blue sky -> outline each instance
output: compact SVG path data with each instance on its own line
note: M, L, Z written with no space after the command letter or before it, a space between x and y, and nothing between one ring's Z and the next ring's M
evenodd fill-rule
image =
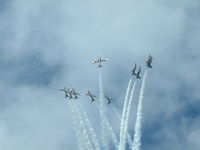
M83 1L79 0L58 1L48 0L0 0L0 108L0 149L7 150L19 149L24 150L40 150L47 149L52 150L77 149L72 124L71 116L68 105L59 89L64 86L76 88L81 93L85 93L89 88L98 95L98 71L90 62L100 54L110 59L104 66L103 75L104 89L113 99L113 104L121 111L126 88L130 75L130 70L135 62L141 65L144 73L146 59L150 52L154 56L153 68L149 73L145 95L142 146L142 150L181 150L185 149L196 150L200 149L199 137L200 133L200 105L199 82L200 46L199 42L200 34L200 7L198 0L170 0L166 1L156 0L133 1L129 0L106 1L90 0ZM96 130L99 131L99 126L96 122L98 113L90 103L87 97L83 96L80 100L86 109ZM133 133L140 83L137 86L137 93L134 100L129 129ZM117 129L117 119L112 119L112 125ZM112 113L108 116L112 118Z

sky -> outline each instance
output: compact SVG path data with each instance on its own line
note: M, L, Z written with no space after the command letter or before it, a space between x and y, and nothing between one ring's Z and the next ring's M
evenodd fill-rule
M200 133L200 86L199 82L200 68L200 41L200 2L196 0L122 0L84 0L28 0L0 0L0 149L7 150L62 150L66 149L77 150L76 142L69 105L64 96L59 90L64 86L77 89L82 95L80 101L84 106L97 133L99 133L98 112L85 95L88 89L98 96L98 69L90 63L99 55L110 59L103 66L103 82L104 90L113 100L113 104L121 113L127 84L131 76L130 71L135 62L142 67L142 75L145 70L145 61L150 53L153 57L153 69L149 71L145 93L142 144L141 150L181 150L185 149L196 150L200 149L199 137ZM136 86L136 93L133 104L129 129L133 136L135 118L141 81ZM113 119L113 114L108 107L109 116L115 129L119 128L117 119Z

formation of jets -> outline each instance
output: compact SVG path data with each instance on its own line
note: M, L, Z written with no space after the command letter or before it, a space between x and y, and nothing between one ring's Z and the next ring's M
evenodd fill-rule
M102 62L109 60L107 58L103 58L99 56L99 58L91 63L96 64L98 64L99 69L101 66L102 68Z
M139 67L139 69L137 73L136 72L137 66L135 62L134 68L131 72L133 73L131 74L136 76L136 79L141 79L140 75L141 71L141 67Z
M67 88L65 87L62 89L59 90L65 93L65 98L69 98L70 100L73 99L78 99L78 95L79 96L81 95L77 92L76 92L74 88L71 90L69 88L65 89Z
M65 93L65 98L74 99L74 100L79 98L80 94L78 92L77 93L73 87L71 90L68 88L65 87L62 89L59 90ZM136 62L134 65L134 68L131 70L132 76L136 76L136 79L141 79L140 75L141 71L141 67L140 66L138 70L136 73L137 67ZM103 58L99 56L99 58L91 63L96 64L97 64L100 69L102 66L102 62L109 60L105 58ZM148 68L152 68L152 65L151 65L153 58L150 54L147 61L146 60L146 65ZM96 96L89 91L85 94L91 98L91 102L94 103L92 102L96 101ZM112 103L112 99L110 98L106 95L104 97L106 98L107 102L108 105Z
M133 76L134 74L136 77L136 79L141 79L140 75L141 71L141 67L139 67L139 69L137 73L136 74L137 66L135 62L134 67L131 71ZM153 58L151 55L149 55L148 60L147 59L146 64L148 68L152 68L152 65L151 65Z
M70 100L73 99L75 99L73 100L80 98L77 96L81 96L80 95L78 92L77 93L73 87L71 90L68 88L65 87L62 89L59 90L65 93L65 98L69 98ZM96 102L96 95L93 94L89 91L85 94L91 98L91 99L92 104L95 100ZM113 99L109 98L106 94L105 97L107 101L108 106L110 103L111 105L112 100Z
M96 99L96 96L89 91L87 91L89 92L85 95L90 96L92 104Z

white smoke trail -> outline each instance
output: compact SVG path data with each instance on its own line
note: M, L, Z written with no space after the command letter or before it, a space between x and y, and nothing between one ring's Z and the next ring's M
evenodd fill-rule
M104 112L103 113L101 109L98 105L97 103L96 105L102 115L103 119L102 117L104 124L105 122L106 131L108 131L108 135L109 134L116 149L118 148L118 141L116 136L113 130L113 129L110 124L107 117L106 116Z
M135 126L135 131L133 145L132 150L140 150L141 144L141 136L142 120L142 111L144 96L144 92L145 88L146 80L148 73L148 69L145 73L143 78L142 85L140 93L139 101L138 105L137 116Z
M131 84L132 82L132 78L131 78L128 84L127 91L126 89L126 94L124 103L123 110L121 118L120 133L119 149L120 150L125 150L125 138L124 131L125 125L124 127L125 123L126 115L128 103L129 99L128 99L130 91Z
M77 101L74 106L75 114L76 114L79 126L79 130L83 133L81 133L82 135L86 150L93 150L93 146L92 145L88 134L86 129L87 129L83 119L79 110L77 106Z
M135 81L132 89L129 101L127 109L125 122L124 129L124 135L123 140L126 141L127 134L128 130L128 123L130 114L131 106L132 102L135 89L135 88L137 81Z
M100 112L101 124L101 145L103 150L107 150L109 149L107 136L106 127L106 121L105 117L106 118L104 114L106 113L104 113L105 111L105 103L103 101L103 92L102 83L102 79L101 68L99 68L99 92L100 100L99 98L100 103L100 107L99 108Z
M83 116L83 120L84 119L87 126L88 132L90 136L93 146L94 144L95 150L100 150L99 139L98 141L97 136L95 132L89 119L86 113L84 108L83 108L82 104L78 102L78 104L77 102L80 111Z
M127 130L127 139L129 146L130 150L131 149L133 144L131 136L129 132ZM120 114L115 107L111 105L111 107L115 114L119 120L121 119L121 115Z
M71 110L73 123L75 132L76 132L76 138L79 149L80 150L85 150L84 145L84 143L82 139L83 139L83 134L81 134L81 131L79 129L79 123L77 121L78 118L76 112L75 111L74 104L71 104L74 102L69 102L70 108Z

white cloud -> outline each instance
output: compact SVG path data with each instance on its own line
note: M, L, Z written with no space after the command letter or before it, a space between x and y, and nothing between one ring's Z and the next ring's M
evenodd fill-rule
M75 87L83 93L89 89L93 89L97 94L97 70L90 62L99 54L109 58L109 62L105 63L104 74L104 83L106 90L114 94L118 105L122 104L121 98L125 93L125 88L128 81L130 68L134 62L140 63L144 69L144 61L150 52L154 57L153 68L148 79L145 101L145 127L148 131L148 125L154 126L160 119L169 120L172 124L172 128L165 126L157 134L158 137L166 136L165 143L149 144L149 149L165 149L169 145L174 145L177 141L176 150L183 149L182 145L183 143L192 150L196 150L200 147L196 137L199 130L198 126L192 128L190 134L182 142L179 138L179 134L184 134L187 127L183 125L179 133L175 132L179 127L174 122L174 116L181 111L183 111L187 103L198 101L200 96L198 91L199 87L198 83L199 71L199 20L198 1L132 1L128 0L108 1L94 1L90 0L84 1L40 1L38 0L30 1L13 0L1 11L0 18L1 22L0 27L0 54L1 78L0 95L4 98L0 100L1 104L1 116L0 123L1 139L0 149L9 150L13 149L13 146L18 149L63 149L73 143L70 149L76 149L74 134L72 128L70 113L67 108L67 103L63 102L62 93L59 93L59 87L64 86ZM32 75L36 77L39 73L33 69L30 60L40 62L44 65L37 65L34 67L50 68L41 75L48 74L50 70L56 66L60 67L59 73L51 75L50 84L41 87L35 80L25 84L17 85L15 81L21 82L18 77L28 71ZM85 100L84 103L86 107L91 107ZM95 107L89 112L93 114ZM47 141L50 145L44 145ZM94 128L99 128L96 124ZM179 122L180 127L183 123ZM43 81L47 78L44 76ZM94 113L93 117L98 114ZM136 99L134 104L137 104ZM200 119L195 118L195 121Z

